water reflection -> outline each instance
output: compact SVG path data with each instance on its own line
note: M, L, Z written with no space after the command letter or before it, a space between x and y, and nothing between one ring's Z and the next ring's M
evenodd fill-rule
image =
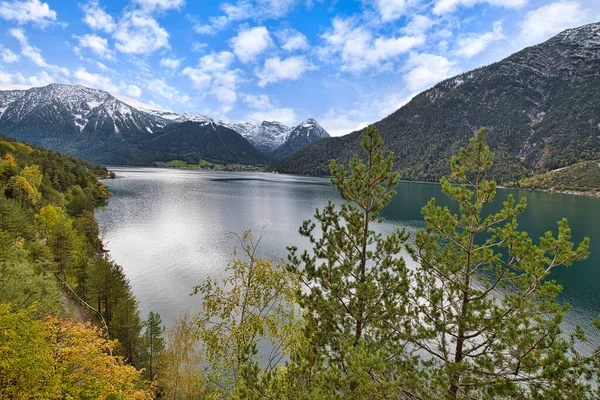
M220 275L230 259L234 243L226 239L227 232L241 233L250 227L256 231L264 228L261 256L278 259L286 256L286 246L294 245L302 249L308 245L297 232L302 221L309 218L330 199L339 201L339 196L327 179L255 173L212 172L153 168L114 168L118 178L106 181L106 185L116 195L97 214L107 246L130 280L143 317L151 310L159 312L166 323L184 310L198 311L201 298L188 296L194 286L207 277ZM527 197L529 206L520 219L520 227L536 239L548 230L556 231L556 221L565 215L569 220L576 242L588 235L592 240L590 260L555 271L552 276L564 286L563 299L574 306L568 317L571 324L582 323L589 329L591 320L600 314L600 212L600 199L589 197L509 190L498 190L498 198L503 199L509 194ZM430 198L436 197L439 204L452 205L442 196L440 185L402 182L398 188L398 193L381 215L387 220L380 228L384 234L404 225L411 232L424 226L420 210ZM501 204L497 201L490 210L498 209Z

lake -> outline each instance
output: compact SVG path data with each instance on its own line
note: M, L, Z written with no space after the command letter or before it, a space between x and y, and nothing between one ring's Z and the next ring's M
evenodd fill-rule
M105 206L96 211L103 239L114 260L121 264L139 303L141 315L144 319L149 311L159 312L168 327L183 310L198 311L202 299L198 296L189 296L192 288L208 277L220 277L229 261L236 242L226 238L228 232L240 233L249 228L263 233L259 256L276 259L287 257L286 246L294 245L302 249L309 245L297 232L302 221L312 217L316 208L322 208L330 198L338 203L340 199L328 179L264 173L219 172L141 167L113 167L117 179L103 181L114 196ZM600 343L600 335L590 327L590 321L600 315L600 199L592 197L508 189L498 189L497 199L504 199L510 192L517 197L527 196L528 207L519 220L520 228L536 239L548 230L557 231L556 221L563 217L568 218L576 244L585 236L591 237L590 259L554 271L552 277L565 287L561 299L573 305L565 320L568 327L578 323L585 327L595 343ZM411 233L424 226L420 210L432 196L449 205L437 184L402 182L389 206L382 213L385 221L378 229L385 233L404 225Z

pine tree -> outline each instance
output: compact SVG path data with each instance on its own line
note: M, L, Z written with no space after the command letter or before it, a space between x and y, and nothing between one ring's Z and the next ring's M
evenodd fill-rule
M143 321L144 331L143 335L147 352L147 369L149 380L153 382L156 372L156 361L165 348L165 340L164 336L165 332L165 328L162 324L162 320L159 314L154 312L150 311L147 320Z
M431 384L427 397L455 399L490 398L582 398L586 395L585 375L580 376L592 360L577 353L573 345L575 338L581 338L581 331L576 331L571 340L562 333L561 322L568 307L556 301L562 287L549 278L552 270L586 258L588 254L588 237L575 247L571 240L571 232L566 220L558 221L558 235L547 232L536 245L526 232L518 231L517 217L527 207L524 197L518 202L509 194L499 212L491 213L484 207L492 202L496 194L496 183L484 178L493 163L493 155L484 143L485 129L481 128L470 142L451 162L451 178L459 185L453 185L448 178L442 178L442 190L458 204L458 214L437 205L434 198L422 209L427 228L418 232L412 253L419 266L410 274L411 290L409 340L424 364L423 374L429 376Z
M372 396L385 385L376 382L396 380L391 367L403 368L401 353L389 351L399 336L383 322L387 320L397 321L403 319L407 283L405 262L399 254L408 236L404 229L397 230L385 237L374 231L375 225L383 221L378 214L390 202L399 179L399 174L393 171L393 154L383 155L383 142L375 126L370 126L362 141L365 163L356 156L349 162L349 170L333 161L330 166L332 182L345 202L338 208L331 200L323 210L317 210L314 216L321 230L316 230L317 224L306 220L298 232L309 240L313 248L298 257L296 247L289 248L289 268L298 274L305 287L299 294L299 303L306 312L308 334L317 360L311 369L320 368L328 373L319 373L331 387L317 395L355 396L364 397L367 390Z

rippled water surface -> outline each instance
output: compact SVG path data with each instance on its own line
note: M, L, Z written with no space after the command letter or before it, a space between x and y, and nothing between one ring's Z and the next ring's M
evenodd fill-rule
M96 212L104 239L114 259L122 265L138 300L143 318L151 310L159 312L168 325L182 310L198 311L200 296L188 296L193 287L208 276L219 276L230 259L235 242L225 238L228 232L240 233L249 228L265 233L261 243L261 257L283 258L287 255L286 246L295 245L302 249L308 244L296 233L303 220L310 218L316 209L324 206L329 199L339 202L339 196L327 179L260 173L216 172L150 168L114 167L117 179L104 181L106 185L116 196ZM516 197L527 196L528 208L520 219L520 227L536 239L547 230L556 230L556 221L563 217L568 217L576 242L585 236L592 238L590 259L553 272L552 276L565 287L561 298L574 306L568 316L567 324L580 323L589 327L589 322L600 314L600 199L590 197L499 189L497 198L502 199L512 192ZM446 205L439 185L402 182L397 189L398 193L382 214L386 221L380 228L384 233L402 225L411 232L423 226L420 209L433 196ZM599 336L591 331L595 342Z

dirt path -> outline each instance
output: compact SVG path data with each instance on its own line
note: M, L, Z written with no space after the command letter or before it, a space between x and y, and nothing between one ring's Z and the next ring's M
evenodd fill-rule
M63 287L59 286L60 290L61 298L66 314L74 320L82 323L89 322L92 324L97 326L98 324L97 320L86 310L79 305L79 303L72 299Z

